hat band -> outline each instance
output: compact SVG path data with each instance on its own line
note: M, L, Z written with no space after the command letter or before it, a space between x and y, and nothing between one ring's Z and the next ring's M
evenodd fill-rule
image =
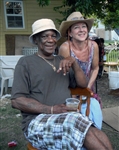
M75 17L70 20L84 20L84 18L82 17L78 18L80 17Z

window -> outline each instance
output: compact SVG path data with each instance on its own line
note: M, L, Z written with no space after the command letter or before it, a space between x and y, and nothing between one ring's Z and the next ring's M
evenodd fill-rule
M23 29L24 27L24 21L23 6L23 2L20 0L4 0L5 15L6 23L6 28L17 29L15 28Z

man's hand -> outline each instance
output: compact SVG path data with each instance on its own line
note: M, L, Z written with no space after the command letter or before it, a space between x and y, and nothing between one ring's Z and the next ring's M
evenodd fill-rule
M69 56L69 57L66 58L62 60L61 61L59 65L59 69L57 70L58 74L60 71L63 71L63 75L67 75L65 74L68 73L70 68L71 68L73 63L75 62L75 58Z
M57 105L53 106L53 113L56 114L68 112L76 112L77 110L77 108L73 107L75 108L71 107L68 107L64 104L60 104L62 105Z

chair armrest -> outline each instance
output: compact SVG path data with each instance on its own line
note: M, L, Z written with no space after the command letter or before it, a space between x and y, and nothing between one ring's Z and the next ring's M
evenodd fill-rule
M70 88L71 94L74 95L85 95L91 97L93 97L94 93L88 88L87 87L85 88L77 87L75 88Z

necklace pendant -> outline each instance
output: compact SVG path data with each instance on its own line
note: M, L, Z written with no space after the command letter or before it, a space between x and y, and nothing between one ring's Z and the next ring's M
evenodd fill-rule
M51 66L52 66L52 67L55 73L56 69L56 67L43 57L42 56L38 54L39 58L40 57L47 63Z
M55 73L56 70L56 67L54 66L52 66L52 67Z

